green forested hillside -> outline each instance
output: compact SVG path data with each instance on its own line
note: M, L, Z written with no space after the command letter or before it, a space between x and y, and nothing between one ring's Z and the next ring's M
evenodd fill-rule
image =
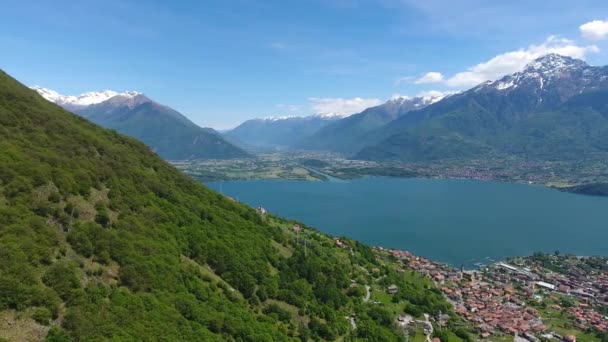
M379 259L370 248L346 239L346 248L337 248L331 238L306 227L297 239L291 228L292 223L269 215L261 216L254 210L205 188L164 162L141 143L112 131L101 128L48 102L4 73L0 74L0 340L96 341L112 339L118 341L214 341L358 340L399 341L403 334L392 325L397 311L363 302L364 285L385 286L392 283L400 285L398 308L414 304L424 313L452 312L448 304L430 282L412 273L398 273L390 261ZM357 327L354 331L346 317L356 313Z

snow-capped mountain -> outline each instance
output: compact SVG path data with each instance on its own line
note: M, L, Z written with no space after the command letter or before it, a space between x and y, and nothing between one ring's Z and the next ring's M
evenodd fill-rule
M87 92L76 96L72 95L63 95L53 90L39 86L35 86L31 88L35 90L46 99L59 105L67 109L72 110L85 107L103 102L117 96L128 99L142 94L139 92L133 91L119 92L107 90L96 92Z
M354 157L360 159L394 159L414 161L450 158L479 158L485 155L518 155L526 158L559 160L591 157L608 151L608 66L590 66L584 61L554 54L549 54L532 61L520 71L503 77L495 81L485 82L471 89L448 97L425 108L400 117L379 130L376 135L382 139L362 150Z
M436 92L438 93L432 93L425 95L418 96L414 97L397 95L392 97L388 102L391 102L398 106L403 107L411 108L420 109L437 102L442 100L451 94Z
M608 68L592 66L581 60L555 54L549 54L535 60L527 65L522 71L507 75L498 80L484 83L471 90L475 92L493 92L498 91L502 93L522 94L533 98L537 104L543 102L560 103L577 94L604 88L608 85Z
M422 109L447 97L448 95L436 92L423 96L412 97L406 96L394 96L383 104L369 108L360 113L349 116L333 122L301 142L297 146L298 148L312 150L325 150L349 153L355 152L364 146L369 142L369 138L368 134L374 130L412 111Z
M328 113L320 113L314 114L311 116L327 119L339 119L347 117L353 114L342 114L330 112Z
M101 126L112 129L140 140L165 159L173 160L194 159L218 159L241 158L250 156L247 152L225 140L219 133L209 128L201 128L180 113L168 107L154 101L139 92L132 91L118 92L108 90L99 92L89 92L76 96L67 96L46 88L37 86L32 88L46 99Z
M226 133L227 137L256 147L273 148L283 148L291 146L314 133L327 125L340 119L342 116L322 114L316 114L307 116L291 116L269 117L248 120Z

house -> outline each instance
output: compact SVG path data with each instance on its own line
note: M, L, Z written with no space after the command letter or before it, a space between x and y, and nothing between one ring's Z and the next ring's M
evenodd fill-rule
M398 289L398 287L397 286L393 284L393 285L388 286L388 288L387 289L389 294L393 294L397 293Z
M294 233L298 233L301 232L302 228L301 229L300 225L296 225L298 224L294 225L292 229Z
M267 212L268 211L264 208L260 206L261 207L259 207L255 210L261 215L265 215Z
M475 271L462 271L461 274L462 278L468 281L474 282L482 280L481 279L481 274Z
M566 335L565 337L564 335L563 341L566 342L576 342L576 336L574 335Z
M537 285L543 288L553 291L556 289L556 286L552 284L547 283L542 281L537 281L536 284Z
M338 239L335 240L335 245L340 248L347 248L347 247L343 242Z

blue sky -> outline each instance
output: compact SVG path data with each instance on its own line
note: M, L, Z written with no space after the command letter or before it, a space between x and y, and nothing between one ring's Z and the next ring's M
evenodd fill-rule
M84 1L23 1L3 0L0 27L0 67L27 85L39 85L70 95L95 90L136 90L178 110L202 126L226 128L253 117L306 114L329 111L347 113L385 100L396 94L411 96L431 91L449 92L468 88L479 80L514 71L530 59L547 52L558 52L586 59L591 64L608 64L608 1L570 1L408 0L298 0L148 1L126 0Z

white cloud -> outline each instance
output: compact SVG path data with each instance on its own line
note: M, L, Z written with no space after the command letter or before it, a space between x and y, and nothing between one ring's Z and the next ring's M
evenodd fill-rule
M313 98L315 97L307 99L310 101L311 107L317 114L329 114L342 115L344 116L358 113L370 107L376 106L382 103L381 99L373 98L362 98L358 97L354 98Z
M448 86L458 88L474 86L489 80L495 80L505 75L519 71L533 60L549 53L555 53L580 59L584 59L587 54L599 52L599 47L592 45L582 46L571 40L555 36L549 36L543 43L536 45L531 45L526 48L508 52L498 55L485 62L480 63L469 68L465 71L457 73L442 82Z
M581 34L584 38L592 40L600 40L608 38L608 20L594 20L584 24L579 27Z
M429 72L424 75L416 80L414 83L419 84L424 84L439 83L443 81L444 79L443 75L439 72Z
M427 91L424 91L420 92L416 95L417 97L432 98L442 98L449 95L454 94L454 92L444 92L436 90L431 90Z
M278 104L274 106L281 111L294 112L298 112L303 110L304 106L300 105L292 104Z
M394 93L389 99L389 100L400 99L411 99L411 97L407 95L402 95L398 93Z
M411 76L403 76L405 77L401 77L396 80L395 81L395 86L399 86L401 83L408 82L415 79L415 77Z
M391 99L400 99L398 98L411 99L417 97L429 98L433 98L446 97L446 96L455 94L458 92L452 91L426 90L428 91L421 91L414 95L415 96L397 94L393 94L390 98Z

